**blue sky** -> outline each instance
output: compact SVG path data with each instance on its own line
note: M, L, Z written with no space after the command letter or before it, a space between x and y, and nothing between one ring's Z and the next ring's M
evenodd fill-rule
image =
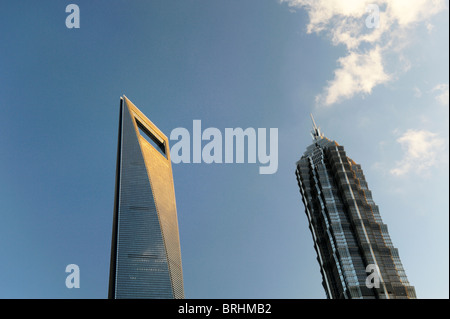
M142 1L4 1L0 6L0 91L2 97L0 123L0 298L107 298L120 95L124 94L168 136L178 126L192 131L193 120L201 119L203 128L278 128L278 171L271 175L258 175L258 164L173 164L186 298L325 298L318 265L294 173L296 162L311 142L309 113L313 113L324 134L344 146L349 156L362 165L366 178L411 282L420 298L448 298L449 269L448 192L448 86L449 82L448 1L435 0L395 1L224 0ZM380 28L370 29L365 25L366 5L370 2L380 6ZM80 29L66 29L66 6L72 2L80 7ZM81 276L79 289L65 287L67 264L78 264Z

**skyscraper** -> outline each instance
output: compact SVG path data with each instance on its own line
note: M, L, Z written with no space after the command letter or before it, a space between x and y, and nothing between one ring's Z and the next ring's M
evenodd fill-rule
M398 251L392 244L387 227L382 221L378 207L374 202L360 165L347 156L342 146L324 137L313 120L312 143L297 163L296 175L314 244L322 276L322 284L328 298L416 298L415 289L410 285L399 257Z
M184 293L179 235L175 195L168 139L127 97L123 96L120 101L119 131L114 210L110 267L109 298L159 298L163 299L184 298Z

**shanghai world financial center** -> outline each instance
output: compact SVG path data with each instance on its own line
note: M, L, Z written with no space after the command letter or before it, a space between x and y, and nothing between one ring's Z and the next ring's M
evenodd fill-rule
M342 146L324 137L315 124L312 133L313 141L297 164L296 175L322 277L322 282L327 298L333 299L374 298L386 299L395 298L416 298L415 289L409 284L397 250L391 242L386 224L382 222L378 207L374 202L360 165L347 156ZM109 298L184 299L183 276L175 194L168 138L124 95L120 100L119 129L110 270ZM373 283L368 281L368 266L373 266Z
M127 298L136 299L140 298L151 299L184 299L184 293L180 245L175 195L168 139L125 95L120 101L119 129L114 210L109 285L109 298L118 299Z

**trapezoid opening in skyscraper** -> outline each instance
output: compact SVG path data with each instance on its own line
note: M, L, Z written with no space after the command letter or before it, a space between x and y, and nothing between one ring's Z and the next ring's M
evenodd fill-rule
M312 118L313 122L312 138L314 142L307 149L297 164L296 171L297 180L313 240L322 278L322 282L327 298L334 299L343 298L378 299L416 298L415 288L410 285L396 248L392 244L388 231L387 225L382 222L378 207L373 200L360 165L347 156L342 146L324 136Z
M175 194L168 139L125 95L120 100L119 129L113 223L108 297L112 299L132 298L159 299L184 299L183 276Z

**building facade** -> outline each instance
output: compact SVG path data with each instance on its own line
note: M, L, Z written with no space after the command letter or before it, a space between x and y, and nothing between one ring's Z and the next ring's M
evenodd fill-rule
M343 147L323 136L313 119L313 144L309 146L297 164L296 175L315 248L322 278L322 284L329 299L350 298L358 298L362 299L375 298L379 299L416 298L415 288L410 285L399 257L398 251L392 244L387 227L382 221L378 207L373 200L361 167L346 155Z
M182 267L176 203L168 139L127 97L123 96L120 101L119 130L112 239L109 288L108 297L115 298L177 299L184 298Z

